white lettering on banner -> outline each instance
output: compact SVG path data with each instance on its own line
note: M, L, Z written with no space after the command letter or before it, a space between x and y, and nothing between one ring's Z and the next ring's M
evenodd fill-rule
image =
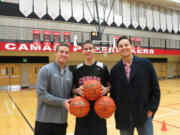
M56 50L56 46L50 47L52 46L47 46L35 45L31 43L32 44L20 43L18 45L15 43L7 43L4 46L6 51L7 50L11 50L28 51L54 51ZM96 53L101 53L105 52L110 53L110 52L115 53L119 53L119 52L118 48L109 47L101 46L103 47L97 46L94 48L96 49ZM134 48L136 49L132 49L132 53L137 54L153 54L155 53L154 49L146 49L142 48L140 49ZM82 51L82 47L78 45L79 46L73 47L73 52L78 52Z
M74 52L81 50L83 48L80 46L74 46L73 49Z
M142 49L137 49L137 54L142 54Z
M73 47L73 51L76 52L77 51L77 47Z
M79 51L83 48L80 46L76 46L75 49L76 47L76 51ZM74 50L73 49L73 51L74 51Z
M20 44L20 48L19 46L18 50L28 50L27 46L25 45L27 44Z
M30 44L30 50L35 50L38 51L36 50L40 51L41 50L41 46L39 45Z
M15 50L16 48L16 44L12 43L9 43L5 44L5 49L10 50Z
M136 54L136 53L135 49L132 49L132 53Z
M57 51L56 50L57 45L54 45L53 47L53 51Z
M154 49L139 49L135 50L137 49L132 49L132 53L137 54L154 54Z
M154 49L151 49L149 50L150 54L154 54Z
M148 54L148 49L143 49L144 51L143 50L144 54Z
M51 47L49 46L44 46L43 48L43 52L44 51L48 50L51 51Z

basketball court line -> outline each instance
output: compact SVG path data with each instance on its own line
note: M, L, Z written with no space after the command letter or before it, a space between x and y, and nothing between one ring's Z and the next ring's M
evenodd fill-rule
M174 97L180 98L180 96L170 95Z
M10 109L9 108L8 104L6 100L4 100L4 103L8 112L8 115L12 114L11 113Z
M180 127L178 127L174 125L166 123L166 126L168 126L178 129L180 129ZM157 120L153 120L154 122L161 123L162 125L163 122Z
M158 110L164 110L172 112L177 111L177 110L170 109L161 107L159 107Z
M180 103L175 103L173 104L169 104L161 106L158 107L160 107L171 106L175 105L179 105Z
M12 108L15 108L15 106L13 102L12 103Z
M157 115L156 114L155 118L158 118L166 116L173 115L179 113L180 113L180 111L173 111L175 112L168 113Z
M108 129L109 128L112 128L116 126L113 124L109 125L107 124Z
M1 114L0 113L0 117L3 116L9 116L9 114L5 113ZM15 115L19 114L19 112L11 112L11 115ZM32 112L34 111L24 111L24 113L27 113Z
M24 119L33 132L34 132L34 129L27 119L18 106L13 99L9 93L8 91L7 94L10 98L11 100L14 104L18 110L21 115Z
M65 134L68 135L75 135L72 133L67 133L69 134Z

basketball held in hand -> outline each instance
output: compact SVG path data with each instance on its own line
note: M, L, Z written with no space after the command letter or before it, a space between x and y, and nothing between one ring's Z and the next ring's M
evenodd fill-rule
M111 117L114 112L116 108L115 103L113 99L107 96L103 96L99 98L98 98L95 103L94 108L97 115L101 118L106 118L104 119Z
M99 81L93 80L89 80L85 82L84 82L82 91L84 92L85 99L86 97L87 99L92 101L95 100L100 97L101 91L102 91L102 87L101 83L97 82Z
M77 117L83 117L87 115L90 109L90 105L88 101L84 98L80 96L79 96L77 97L76 97L71 100L69 105L70 113Z

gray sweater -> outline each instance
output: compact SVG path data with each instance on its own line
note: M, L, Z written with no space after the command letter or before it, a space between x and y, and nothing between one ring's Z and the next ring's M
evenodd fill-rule
M38 101L37 106L36 121L48 123L63 123L67 122L67 115L68 113L64 106L64 100L70 98L70 95L72 87L72 74L67 68L67 67L64 68L64 72L62 72L58 63L57 62L53 62L53 63L48 64L41 68L38 75L37 80L37 85L36 89Z

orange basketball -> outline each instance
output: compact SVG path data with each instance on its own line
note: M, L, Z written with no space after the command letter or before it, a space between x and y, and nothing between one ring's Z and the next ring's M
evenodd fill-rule
M101 118L109 118L114 112L116 108L115 103L113 99L107 96L104 96L100 97L100 98L96 100L94 107L96 114Z
M87 115L90 109L90 106L88 101L84 98L80 96L73 98L70 103L69 105L70 113L77 117L83 117Z
M96 100L100 95L102 90L102 86L101 83L97 82L99 81L93 80L89 80L85 82L84 81L83 88L84 89L82 89L84 93L85 98L88 98L86 99L93 101L91 100Z

